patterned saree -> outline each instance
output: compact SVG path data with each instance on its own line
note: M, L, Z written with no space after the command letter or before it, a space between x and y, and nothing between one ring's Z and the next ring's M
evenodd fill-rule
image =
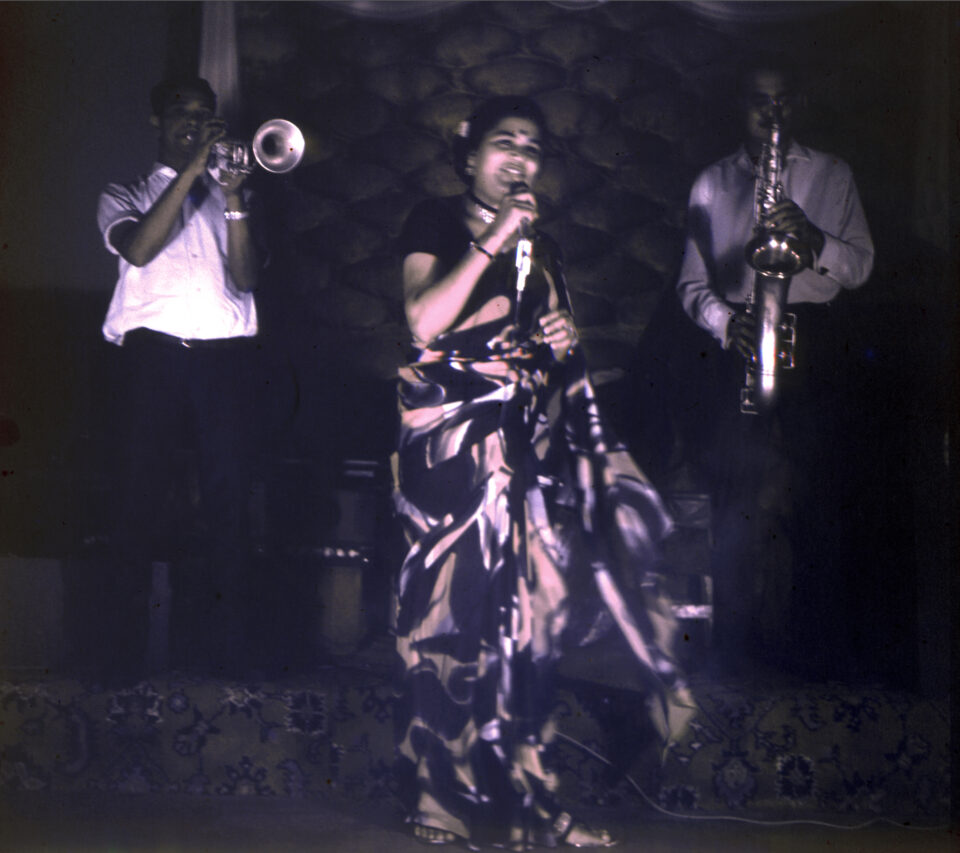
M399 788L412 822L461 835L475 844L512 843L545 835L560 811L552 795L556 782L548 767L552 736L550 671L565 647L587 643L614 627L622 630L656 696L660 729L666 738L685 693L671 650L675 626L668 602L657 590L657 543L672 524L657 494L625 450L607 434L579 346L561 363L548 347L509 334L506 320L444 334L399 371L401 430L395 465L395 504L410 547L398 577L397 646L402 665L402 689L397 718Z

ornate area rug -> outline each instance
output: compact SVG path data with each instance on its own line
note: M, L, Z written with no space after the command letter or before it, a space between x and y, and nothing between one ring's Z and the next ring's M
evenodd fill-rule
M905 820L943 819L949 811L949 715L946 703L888 691L831 684L791 687L702 682L693 686L700 710L687 732L661 762L658 744L647 726L642 694L621 688L566 680L558 693L558 761L563 796L581 804L663 808L670 812L789 818L838 813ZM331 668L320 675L271 683L213 681L171 675L110 692L71 680L0 684L0 790L68 791L77 790L151 794L160 792L223 796L390 798L392 794L393 695L389 679L381 672Z
M640 797L653 807L681 814L701 813L785 819L840 815L910 821L946 818L950 807L950 733L948 704L881 689L832 684L773 688L756 683L724 684L701 682L692 686L700 709L686 732L661 761L653 735L637 742L644 725L638 696L577 690L560 729L565 734L577 731L588 740L566 745L562 764L580 800L590 799L592 791L605 791L606 798ZM597 754L589 756L583 744Z

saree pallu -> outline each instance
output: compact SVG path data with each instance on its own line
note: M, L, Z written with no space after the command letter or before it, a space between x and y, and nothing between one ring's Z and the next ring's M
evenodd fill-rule
M587 643L616 626L622 631L650 682L655 722L665 738L676 724L674 710L685 705L685 690L671 650L676 630L668 600L657 589L658 542L672 524L656 491L603 425L580 348L574 348L563 363L556 361L549 347L506 342L494 323L443 336L399 373L400 441L395 460L395 506L410 547L398 577L397 646L402 668L397 724L399 790L413 821L483 843L511 842L547 826L559 811L551 796L556 781L548 768L552 736L550 674L565 646Z

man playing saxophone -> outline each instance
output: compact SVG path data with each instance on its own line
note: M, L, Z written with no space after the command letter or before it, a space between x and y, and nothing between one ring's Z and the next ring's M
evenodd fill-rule
M736 662L763 650L780 664L815 660L809 642L829 636L842 596L836 588L820 595L843 548L835 534L840 514L830 497L838 492L830 483L843 434L837 419L844 333L834 302L842 291L863 286L873 269L873 244L850 167L835 156L799 144L792 133L802 97L792 70L777 57L756 57L739 75L738 98L745 136L741 148L703 170L691 189L687 217L687 239L676 291L685 312L705 333L702 384L698 399L692 452L714 497L716 542L715 587L716 637L722 661ZM757 311L753 306L759 270L746 250L760 227L795 240L802 260L786 278L783 309L796 317L795 369L780 372L775 405L753 417L742 403L746 366L757 358ZM766 163L774 120L779 144L776 194L758 223L758 193L770 170Z

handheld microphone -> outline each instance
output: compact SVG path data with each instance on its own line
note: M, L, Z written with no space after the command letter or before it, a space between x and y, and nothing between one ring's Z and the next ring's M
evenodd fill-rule
M520 222L519 233L520 238L517 243L515 261L517 272L516 288L517 294L515 312L515 321L519 322L520 303L525 286L527 277L530 273L532 261L532 248L530 224L526 219ZM523 182L515 182L510 185L510 194L528 190L528 185Z
M522 220L519 229L520 238L529 240L532 236L532 229L529 220ZM509 193L513 194L529 190L528 185L524 182L514 182L510 184Z

